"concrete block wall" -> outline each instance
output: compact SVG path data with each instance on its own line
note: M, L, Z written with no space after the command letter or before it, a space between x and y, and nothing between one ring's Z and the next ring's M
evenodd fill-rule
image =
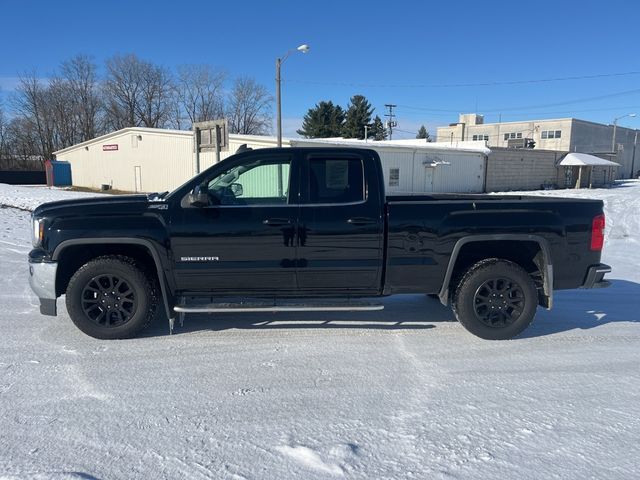
M557 163L566 152L549 151L529 149L510 149L493 147L487 159L485 192L521 190L536 190L548 185L564 186L561 169L557 168Z

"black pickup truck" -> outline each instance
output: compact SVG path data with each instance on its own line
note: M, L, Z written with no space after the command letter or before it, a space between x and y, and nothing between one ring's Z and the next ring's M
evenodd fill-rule
M30 284L40 299L41 314L56 315L56 298L66 293L66 308L73 322L86 334L103 339L132 337L159 315L167 315L172 330L174 319L191 312L363 311L384 308L374 297L417 292L437 296L444 305L451 304L458 320L473 334L486 339L510 339L521 332L531 323L538 305L551 309L554 289L605 287L609 266L600 263L605 224L602 201L513 196L439 194L415 196L385 196L382 164L375 150L347 148L288 148L244 151L218 163L170 193L146 195L100 197L43 204L33 212L33 250L29 253Z

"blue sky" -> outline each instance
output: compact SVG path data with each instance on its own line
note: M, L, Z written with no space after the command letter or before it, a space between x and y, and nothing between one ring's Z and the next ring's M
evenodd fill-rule
M458 112L484 112L486 121L573 117L607 123L628 112L638 112L638 117L621 120L619 124L640 129L640 1L575 1L533 2L501 1L414 2L282 1L190 2L148 1L66 1L0 0L0 84L5 102L21 73L35 69L40 77L50 76L62 61L78 53L91 54L99 65L112 54L132 52L147 60L169 67L189 63L208 63L226 70L232 76L249 75L274 91L274 59L303 42L312 46L309 54L293 54L283 66L283 115L286 135L294 133L307 109L322 99L346 105L352 94L365 94L382 117L385 103L397 104L398 129L414 133L422 123L432 127L456 121ZM598 78L504 85L495 83L606 74Z

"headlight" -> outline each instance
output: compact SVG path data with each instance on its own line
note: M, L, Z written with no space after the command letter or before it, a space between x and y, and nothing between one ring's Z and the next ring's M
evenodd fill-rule
M32 243L34 247L41 245L43 239L44 231L44 219L40 219L32 218L33 231L32 234Z

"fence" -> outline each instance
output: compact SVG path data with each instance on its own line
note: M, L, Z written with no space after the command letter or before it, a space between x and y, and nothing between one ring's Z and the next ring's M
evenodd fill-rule
M46 175L45 171L18 171L12 170L10 171L0 170L0 183L16 185L23 185L46 184Z

